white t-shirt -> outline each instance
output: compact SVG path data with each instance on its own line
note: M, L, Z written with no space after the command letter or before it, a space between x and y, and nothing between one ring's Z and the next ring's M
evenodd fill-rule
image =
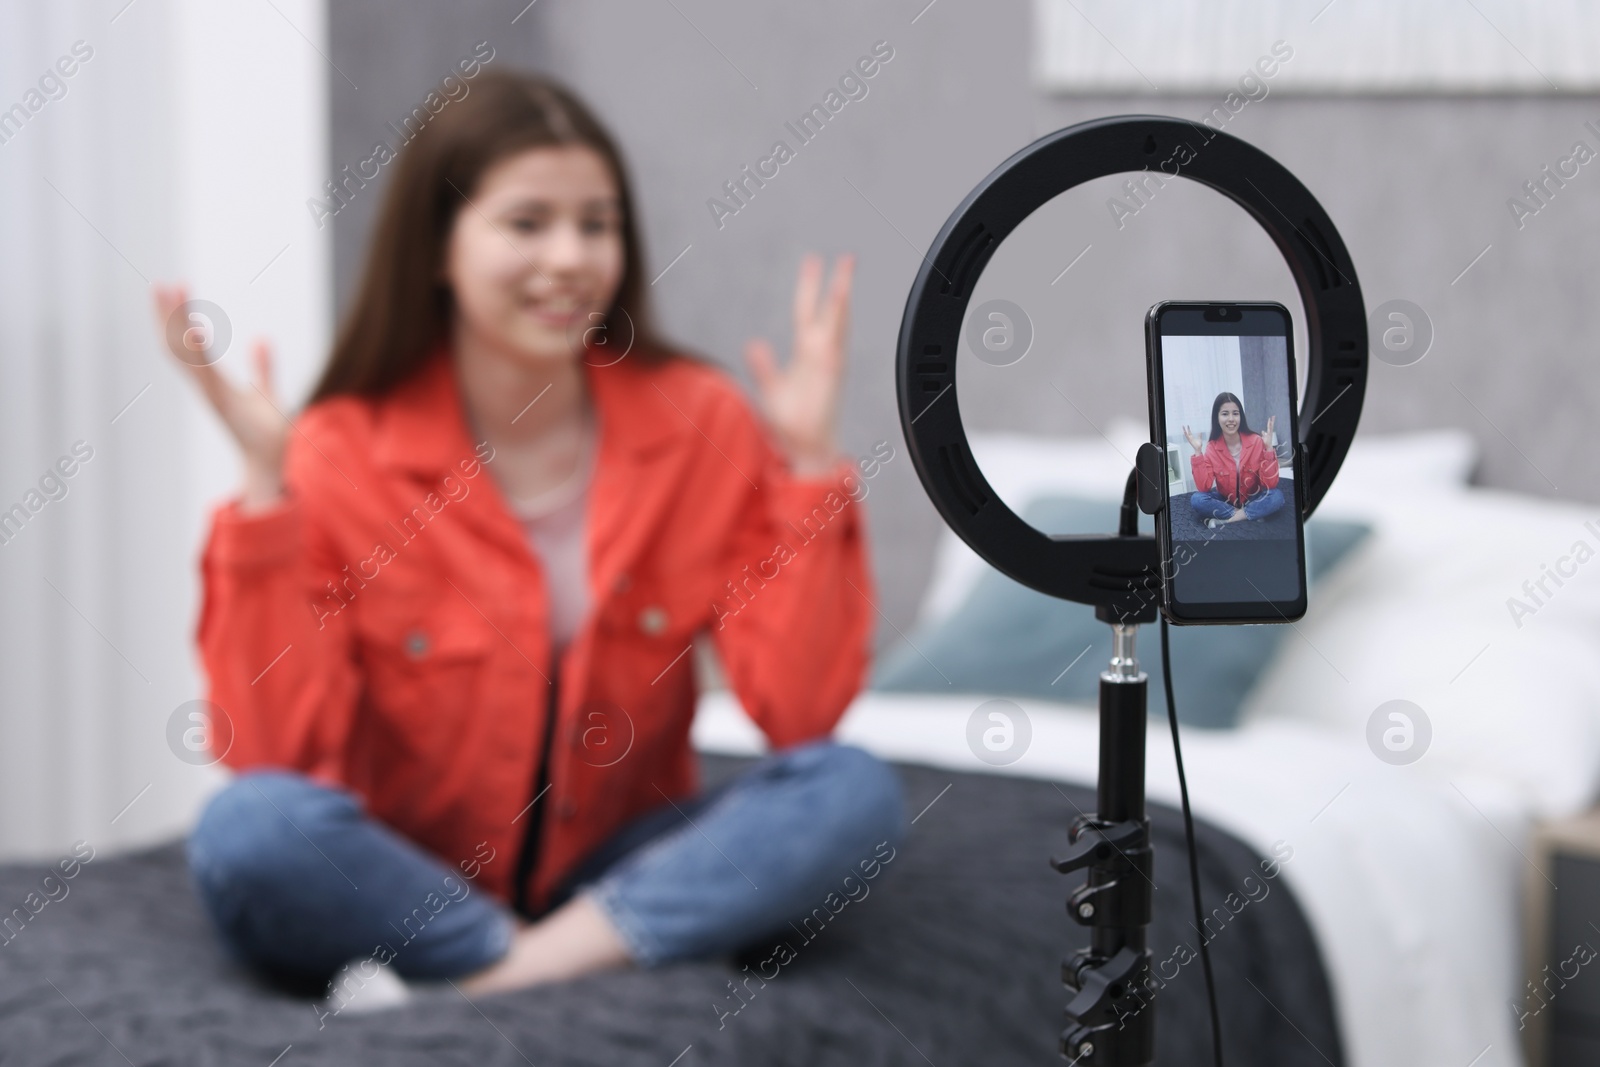
M575 635L590 607L586 545L586 511L597 451L595 430L592 420L585 425L581 455L572 477L535 497L510 502L529 539L530 547L543 563L548 599L548 622L553 653L559 656Z

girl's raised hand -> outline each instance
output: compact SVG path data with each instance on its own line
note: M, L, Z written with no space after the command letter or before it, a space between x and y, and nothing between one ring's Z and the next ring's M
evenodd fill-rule
M220 355L211 354L209 325L178 314L188 298L186 286L153 286L153 299L158 328L168 349L192 377L240 447L245 467L245 479L240 504L245 511L262 510L277 503L283 492L283 460L291 427L273 395L270 346L265 339L257 339L252 346L253 383L247 387L236 386L215 364Z
M1193 433L1188 425L1183 425L1183 432L1188 442L1194 450L1196 454L1202 454L1204 451L1204 444L1197 435Z
M841 255L835 262L831 282L823 294L823 258L810 253L803 259L794 298L794 347L788 366L780 369L774 347L764 339L753 339L746 344L745 354L756 384L763 413L796 474L803 477L827 472L839 460L834 435L848 334L850 293L854 264L854 254Z

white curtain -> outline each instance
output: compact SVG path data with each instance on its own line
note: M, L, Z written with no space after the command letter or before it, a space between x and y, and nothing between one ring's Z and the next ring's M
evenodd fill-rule
M192 639L197 598L196 557L209 504L229 490L237 475L232 446L155 339L149 283L179 278L227 312L234 340L221 365L239 375L250 336L265 332L278 343L281 386L295 401L323 355L328 337L328 247L303 205L325 182L327 65L322 0L220 5L199 0L60 0L0 4L0 857L52 856L80 838L103 850L140 844L179 834L222 772L181 759L168 744L167 728L175 709L203 694Z
M1239 397L1243 393L1240 346L1237 336L1167 336L1162 343L1163 367L1163 388L1168 441L1183 442L1183 426L1203 438L1210 433L1211 409L1217 394L1228 391Z

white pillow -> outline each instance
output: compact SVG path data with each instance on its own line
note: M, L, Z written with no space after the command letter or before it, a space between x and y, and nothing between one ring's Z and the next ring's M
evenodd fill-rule
M1344 514L1364 514L1381 512L1381 498L1396 493L1459 489L1465 487L1479 460L1479 448L1470 433L1459 429L1441 429L1398 435L1357 435L1320 507Z
M1048 437L1035 435L974 433L968 437L977 465L1002 501L1019 513L1032 501L1042 496L1061 495L1120 500L1138 446L1149 439L1146 423L1124 417L1113 417L1105 426L1105 437ZM1472 435L1460 430L1439 430L1392 436L1357 436L1323 505L1330 513L1351 517L1377 517L1385 502L1399 494L1428 489L1453 489L1465 486L1478 456ZM933 572L919 612L919 623L942 621L961 604L988 566L947 528L942 531L936 551Z
M1136 449L1148 437L1147 426L1121 417L1111 420L1105 437L1073 438L1004 433L973 433L968 438L977 466L1000 499L1019 514L1036 498L1058 495L1120 500ZM988 565L947 527L940 533L932 575L918 615L920 623L933 623L950 615L964 600Z
M1431 722L1432 742L1422 759L1395 772L1434 775L1452 781L1478 775L1506 780L1521 792L1538 815L1553 817L1581 809L1600 787L1600 510L1483 488L1450 492L1379 495L1382 499L1373 537L1313 595L1310 610L1268 668L1242 710L1242 721L1277 718L1319 722L1360 741L1376 708L1393 698L1415 702ZM1573 573L1557 586L1545 567L1558 565ZM1571 550L1581 541L1592 555L1579 565ZM1523 589L1545 576L1545 591Z

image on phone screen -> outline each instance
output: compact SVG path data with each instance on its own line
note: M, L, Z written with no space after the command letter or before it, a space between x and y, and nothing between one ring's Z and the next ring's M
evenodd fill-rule
M1165 449L1167 490L1164 554L1175 612L1197 621L1248 616L1278 621L1303 614L1303 545L1294 479L1294 383L1288 314L1278 305L1162 305L1152 311L1152 372L1159 370L1160 426L1156 437Z

